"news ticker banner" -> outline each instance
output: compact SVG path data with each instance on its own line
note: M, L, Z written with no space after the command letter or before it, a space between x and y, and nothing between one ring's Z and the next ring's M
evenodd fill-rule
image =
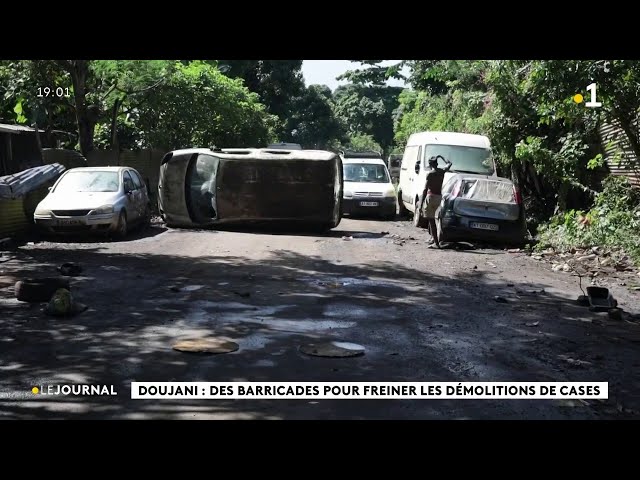
M387 399L391 400L408 399L598 399L608 399L608 382L131 382L131 399L210 399L214 400L247 399L277 400L282 399Z

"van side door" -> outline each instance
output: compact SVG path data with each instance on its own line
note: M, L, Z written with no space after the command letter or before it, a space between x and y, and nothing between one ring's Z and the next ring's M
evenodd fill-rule
M400 174L400 187L402 194L401 200L413 206L413 179L415 175L414 168L415 170L415 163L418 157L419 146L415 145L405 147L404 154L402 160Z

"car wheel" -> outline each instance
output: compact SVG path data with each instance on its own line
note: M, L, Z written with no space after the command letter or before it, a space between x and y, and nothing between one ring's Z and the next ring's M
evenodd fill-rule
M416 200L415 205L413 220L414 226L418 227L419 228L423 228L427 227L428 224L427 219L422 216L421 208L420 207L419 200Z
M127 216L125 211L124 210L120 212L117 228L115 233L118 238L125 238L128 232Z
M439 242L445 242L449 241L449 237L446 230L443 228L442 223L440 218L436 218L436 226L438 238Z

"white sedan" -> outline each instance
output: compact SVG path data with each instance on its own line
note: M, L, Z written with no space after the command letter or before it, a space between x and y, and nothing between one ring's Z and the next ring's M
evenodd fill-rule
M103 231L113 233L120 237L125 237L131 225L148 223L151 215L149 196L147 186L138 172L131 167L82 167L68 170L62 174L50 190L49 194L38 204L34 214L34 221L36 225L54 232L71 231Z

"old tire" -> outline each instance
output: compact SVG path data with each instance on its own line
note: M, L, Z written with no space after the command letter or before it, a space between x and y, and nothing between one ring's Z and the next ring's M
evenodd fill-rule
M421 208L420 207L419 200L416 200L415 205L413 217L413 222L415 227L420 228L426 228L428 224L428 223L427 219L422 216Z
M69 279L65 278L53 278L29 279L18 281L15 286L15 295L17 300L25 302L48 302L56 291L60 288L70 289L70 284Z

